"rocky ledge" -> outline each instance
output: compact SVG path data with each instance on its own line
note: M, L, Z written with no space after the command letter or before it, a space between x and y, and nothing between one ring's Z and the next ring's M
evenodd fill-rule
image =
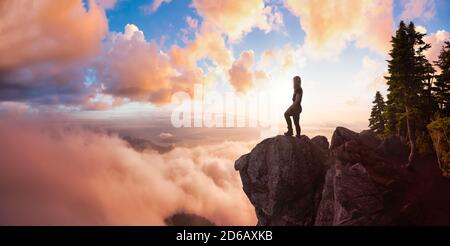
M450 195L450 179L442 177L433 156L422 157L418 160L417 169L413 172L403 169L402 165L407 162L408 148L398 137L391 137L382 141L368 131L357 133L339 126L334 133L330 145L325 137L319 136L310 139L305 136L298 138L279 136L262 141L249 153L240 157L235 163L235 169L239 171L244 191L255 208L259 225L450 225Z

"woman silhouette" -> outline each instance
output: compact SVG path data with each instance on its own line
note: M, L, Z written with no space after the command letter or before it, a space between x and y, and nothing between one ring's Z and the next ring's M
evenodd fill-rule
M301 79L299 76L295 76L293 79L294 95L293 93L292 101L293 101L292 105L288 108L284 114L287 123L288 129L289 130L283 134L286 136L292 136L293 134L292 123L290 117L292 116L296 129L296 137L300 137L301 132L300 123L299 125L300 114L302 111L301 102L303 94L303 91L301 87Z

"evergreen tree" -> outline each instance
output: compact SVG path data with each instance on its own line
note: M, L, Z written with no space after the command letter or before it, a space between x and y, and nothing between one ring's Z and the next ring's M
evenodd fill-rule
M425 35L424 33L417 32L411 29L411 35L414 35L415 43L415 49L416 53L415 57L416 63L413 71L414 77L417 81L418 87L418 93L412 102L415 113L414 121L415 127L416 143L419 153L424 154L432 152L433 144L427 129L427 125L431 122L438 107L434 96L433 95L433 82L435 70L430 62L425 58L424 52L432 46L424 42L423 39ZM415 28L411 24L409 28Z
M434 88L436 100L439 106L439 111L442 117L450 117L450 41L446 41L442 49L438 59L435 63L441 70L440 74L436 76L435 88Z
M402 106L401 101L396 98L392 93L387 93L387 99L385 107L383 114L385 121L385 128L384 135L397 135L401 137L406 137L406 131L405 126L403 122L402 116L404 111L404 107Z
M419 120L424 113L429 114L429 112L424 109L434 104L431 101L431 81L434 71L432 67L423 54L431 46L423 41L424 34L416 32L414 24L411 22L407 27L402 20L394 37L392 37L392 48L389 54L391 58L388 62L388 68L389 76L386 77L388 87L387 120L388 132L393 132L394 122L397 134L403 135L402 127L406 125L406 136L409 142L410 148L410 152L408 160L408 166L411 166L416 156L416 131L428 122L423 123ZM419 134L423 131L419 129Z
M385 121L383 113L385 110L385 103L383 97L379 91L377 91L375 95L375 98L373 102L374 106L373 105L369 121L369 127L372 131L378 135L380 135L384 133L385 127Z

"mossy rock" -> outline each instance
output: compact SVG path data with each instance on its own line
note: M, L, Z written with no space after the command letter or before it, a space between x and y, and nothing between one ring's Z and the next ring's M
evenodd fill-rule
M443 176L449 177L450 169L450 117L446 117L444 118L440 118L430 123L427 127L431 136L435 150L437 155L439 166L443 172Z

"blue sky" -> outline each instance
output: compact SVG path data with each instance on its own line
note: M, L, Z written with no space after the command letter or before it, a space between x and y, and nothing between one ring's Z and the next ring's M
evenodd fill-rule
M135 108L166 111L171 109L170 96L181 90L191 93L195 83L206 83L219 92L238 92L245 95L264 90L272 95L281 113L290 103L292 76L301 75L305 92L303 104L304 108L302 123L313 125L351 125L360 129L366 127L372 99L377 89L385 93L386 87L383 80L390 38L401 19L413 20L421 30L426 29L428 35L426 39L433 47L427 56L431 60L435 59L443 41L448 39L450 27L450 2L442 0L349 0L343 1L273 0L223 1L185 0L73 0L66 2L52 2L54 8L38 8L45 3L37 3L35 16L50 16L48 20L31 19L29 23L15 19L24 14L19 8L4 13L5 23L26 34L38 29L44 31L33 39L20 41L12 38L2 50L8 59L0 61L0 68L7 83L0 87L0 100L23 103L32 108L39 108L42 104L83 112L93 111L97 114L113 114L120 112L130 116ZM156 3L161 3L153 12L147 9ZM67 14L62 17L46 10ZM189 27L187 18L196 25Z
M357 85L358 81L354 81L357 74L364 70L363 59L368 58L380 65L380 69L384 68L384 62L387 58L386 54L382 54L369 48L360 48L356 47L355 41L349 41L337 58L331 61L320 59L310 59L299 69L299 73L303 76L305 83L313 83L311 97L306 90L305 101L306 107L313 108L315 104L325 108L336 107L342 108L349 107L342 119L337 119L345 122L348 117L357 122L361 128L366 123L373 94L377 90L385 91L385 86L379 85L374 88L370 88L366 85ZM148 0L129 1L125 0L118 2L115 8L107 12L110 30L116 32L122 32L125 25L131 23L137 25L145 34L146 39L158 42L163 38L164 42L161 49L168 50L173 43L182 47L184 43L180 38L180 30L187 27L185 17L190 16L200 21L204 21L202 16L198 14L189 0L175 0L169 3L163 3L157 11L150 13L142 11L142 6L150 4ZM280 29L267 32L258 28L254 28L237 43L227 43L236 60L243 51L250 50L254 51L256 61L260 58L261 53L268 49L281 48L287 44L295 48L304 44L306 34L302 27L301 18L285 7L281 1L270 1L283 16L283 25ZM449 30L450 22L448 15L450 11L450 4L446 1L439 0L434 2L434 13L432 17L417 16L410 18L417 25L424 26L430 34L440 30ZM405 8L406 1L396 0L393 6L393 25L397 25ZM314 123L320 122L326 113L314 117ZM378 71L377 77L383 77L382 71ZM331 117L323 119L324 122L332 121ZM324 97L335 99L333 100L324 100ZM193 39L192 32L190 38Z
M190 16L201 20L201 18L192 6L190 0L174 0L169 3L163 3L154 13L149 13L143 10L143 6L150 5L153 0L120 0L113 9L108 10L107 14L110 30L114 32L122 32L126 24L132 23L138 26L145 34L147 40L159 40L163 37L167 37L165 44L166 48L172 44L184 45L179 38L179 30L186 27L185 16ZM284 24L283 33L275 31L269 33L256 29L250 33L238 44L234 47L237 55L242 51L248 49L252 49L256 52L276 46L280 47L284 44L289 43L296 43L301 44L305 34L300 25L299 18L286 9L281 3L276 4L279 8L283 15ZM436 14L432 19L414 18L415 24L426 26L429 32L435 32L450 26L450 19L447 14L450 13L450 2L443 0L435 0ZM404 7L401 0L394 0L394 14L397 25L400 20L399 14L403 11Z

